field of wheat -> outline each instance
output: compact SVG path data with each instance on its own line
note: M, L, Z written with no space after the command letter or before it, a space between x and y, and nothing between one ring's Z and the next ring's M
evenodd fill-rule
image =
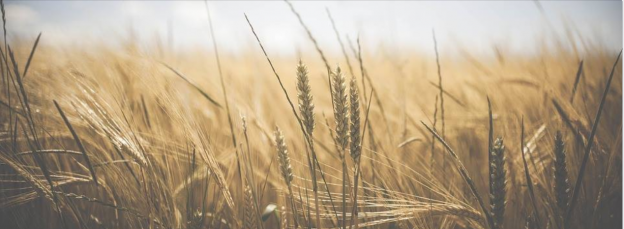
M208 39L217 51L168 54L130 42L120 49L94 45L89 49L62 49L47 41L45 32L35 39L8 39L1 45L0 134L0 228L495 228L622 228L622 77L621 50L610 50L587 39L570 45L570 37L562 37L532 56L499 50L493 59L462 51L460 57L450 58L438 51L434 32L430 44L436 55L408 52L390 57L366 50L357 38L346 41L341 34L308 34L313 51L292 59L273 55L261 43L271 35L253 28L253 18L248 18L249 37L257 42L254 48L236 55L217 52L221 41ZM321 36L337 37L341 50L324 50L314 39ZM306 29L305 18L292 17Z

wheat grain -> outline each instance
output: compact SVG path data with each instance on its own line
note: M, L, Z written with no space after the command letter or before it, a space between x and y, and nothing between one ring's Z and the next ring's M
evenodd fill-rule
M275 145L277 150L278 156L279 165L282 177L287 185L290 186L293 179L293 173L289 156L286 144L284 141L284 137L279 127L276 127L274 134L275 138Z
M303 122L306 129L307 134L311 137L315 127L314 106L313 101L313 97L311 93L311 88L309 82L308 71L306 66L300 60L297 66L297 88L299 104L299 108L301 115L302 122Z
M554 190L555 192L557 205L562 214L566 212L568 206L569 200L569 196L570 188L568 178L566 160L566 154L565 145L560 131L557 131L554 141L555 147L554 152L555 156L554 163Z
M361 153L361 149L360 126L360 115L359 94L356 79L355 77L352 77L350 84L350 141L350 154L354 162L358 163Z
M489 162L490 170L490 201L492 218L494 219L494 228L502 228L504 217L506 201L506 183L505 158L505 147L502 138L497 138L494 142L492 149L490 153L490 157L491 161Z
M335 71L330 73L332 81L332 90L334 107L334 111L336 140L342 152L340 152L340 158L344 160L344 154L349 142L349 131L348 126L349 120L347 96L345 78L341 71L341 67L337 67Z
M243 222L244 228L249 229L254 229L258 228L258 223L255 214L254 200L251 189L249 185L245 185L244 192L244 201L245 207L244 211Z

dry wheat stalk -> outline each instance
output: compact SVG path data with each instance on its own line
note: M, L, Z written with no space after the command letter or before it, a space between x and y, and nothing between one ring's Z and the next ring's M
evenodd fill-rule
M298 222L297 217L298 216L297 209L295 204L295 200L292 189L292 181L294 177L291 164L283 134L277 125L274 134L275 140L275 144L277 149L279 165L282 176L288 188L290 200L291 200L291 205L293 212L294 216L295 226L296 228L298 226Z
M277 150L280 168L281 173L284 180L290 188L293 178L293 174L290 159L288 154L287 147L284 140L284 137L279 127L276 127L275 132L275 143Z
M311 93L307 68L300 59L297 69L297 87L299 107L302 121L309 139L313 139L313 132L315 125L313 97ZM316 216L316 221L317 227L321 227L320 218L319 206L318 187L316 173L317 156L314 147L313 141L310 141L310 150L312 154L312 158L308 158L311 176L312 177Z
M568 206L569 200L569 195L570 189L567 172L566 159L566 154L565 145L560 131L557 131L555 138L555 148L554 152L555 156L554 165L554 188L556 196L557 205L561 211L562 214L566 212Z
M505 148L502 138L497 138L494 143L492 149L490 153L490 160L489 164L490 168L490 198L491 212L494 223L494 228L502 228L504 217L505 207L506 201L505 197L506 193L506 182L505 159Z
M335 72L331 72L332 85L332 89L334 108L334 115L336 127L336 140L343 152L340 152L341 159L344 158L344 152L347 146L349 141L348 122L349 117L348 110L346 86L345 78L341 71L340 67L337 67Z
M360 123L360 117L359 94L357 84L355 77L352 77L350 84L350 136L351 141L350 144L350 153L353 160L357 163L359 160L361 153Z
M314 110L313 97L311 93L311 88L309 84L309 80L307 67L300 60L297 66L297 88L299 104L299 109L301 114L301 118L303 122L306 129L307 134L311 137L315 126Z
M361 144L360 131L360 114L359 99L359 95L356 78L352 76L350 83L350 114L351 112L350 121L350 154L354 162L356 167L354 177L354 198L353 213L354 217L352 217L352 224L355 224L355 228L358 229L358 218L357 199L357 195L358 181L360 169Z
M343 221L343 228L346 227L346 218L347 214L346 201L347 190L346 186L346 182L348 178L347 171L347 167L345 157L346 150L349 142L349 125L349 119L346 86L345 78L341 71L340 67L338 66L335 72L330 72L331 80L331 91L333 102L333 106L336 129L336 141L340 150L339 154L342 164L342 172L343 176L342 183L342 205L343 213L342 217Z

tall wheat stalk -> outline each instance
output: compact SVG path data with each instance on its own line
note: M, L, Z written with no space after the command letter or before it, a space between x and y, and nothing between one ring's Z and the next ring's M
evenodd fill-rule
M506 201L506 186L505 155L505 148L502 138L497 138L494 142L492 149L490 152L490 160L489 164L490 172L490 198L491 212L494 223L494 228L503 228L504 217Z
M347 190L346 183L348 178L347 171L347 167L345 157L349 141L349 120L347 96L345 78L341 71L340 67L337 67L335 71L330 73L332 82L333 107L335 122L336 141L340 150L339 155L342 165L342 171L343 175L342 184L342 208L343 210L342 225L344 229L346 226L346 200Z
M291 208L293 211L293 216L295 223L295 227L298 227L299 223L298 222L298 213L292 188L292 182L294 177L291 164L289 155L286 144L284 140L284 136L279 127L276 126L274 134L275 142L278 158L280 170L282 176L288 188L289 195L291 202Z
M355 226L356 229L358 228L358 211L357 207L358 203L357 197L358 185L358 181L360 170L361 145L360 126L360 112L359 93L356 78L353 76L351 79L349 88L350 108L350 155L354 163L355 170L354 171L354 187L352 219L351 221Z
M297 91L298 103L302 121L304 125L307 134L310 139L313 139L313 133L315 126L314 108L313 99L310 86L307 67L300 61L299 62L296 73L297 77ZM316 174L316 170L317 158L314 146L314 141L311 141L309 146L312 158L308 157L308 162L312 179L313 191L315 204L316 220L316 224L317 228L322 228L320 217L319 205L318 188L318 184Z
M566 156L565 144L560 131L557 131L554 141L555 147L554 152L555 156L554 163L554 189L556 197L556 203L561 213L562 214L566 212L568 208L570 187L569 184L567 171Z

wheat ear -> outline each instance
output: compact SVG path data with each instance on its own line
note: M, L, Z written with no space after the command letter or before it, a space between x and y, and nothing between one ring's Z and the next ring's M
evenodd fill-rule
M253 194L249 185L245 185L244 192L244 202L245 206L244 213L244 218L243 222L244 228L249 229L254 229L258 228L258 223L256 219Z
M284 140L284 136L279 127L276 126L274 135L275 139L275 143L277 151L280 170L282 176L288 188L289 194L291 201L291 207L293 211L294 215L293 217L295 222L295 227L298 227L298 222L297 218L298 216L297 209L295 203L295 199L292 191L292 187L293 173L289 155L286 144Z
M297 69L297 91L298 103L302 121L305 127L307 134L310 139L313 139L313 131L315 127L314 107L310 84L309 83L308 71L306 66L305 66L300 59ZM313 188L316 216L316 225L319 229L321 226L319 206L318 187L316 172L317 157L315 151L313 141L309 143L312 158L308 157L309 165L313 184Z
M342 183L342 192L343 226L344 229L346 226L346 215L347 210L346 205L346 196L347 192L346 183L348 178L345 154L349 141L349 125L348 127L349 120L347 99L346 85L345 78L341 71L340 67L337 67L335 71L330 73L331 77L331 90L333 102L333 108L336 127L336 141L340 150L339 154L342 164L342 172L343 176Z
M555 156L554 165L554 188L556 196L557 205L563 215L567 210L569 199L569 195L570 189L567 172L566 158L566 154L565 145L560 131L557 131L555 138L555 148L554 152Z
M506 202L505 198L506 192L506 182L505 159L505 147L502 138L497 138L494 143L491 151L490 152L490 161L489 165L490 171L490 196L491 214L494 221L494 228L503 228L504 215Z
M353 160L355 165L354 180L354 187L352 220L352 224L354 224L356 229L358 228L358 220L357 199L357 195L358 181L360 169L361 144L360 127L360 114L359 93L356 78L352 76L349 87L350 105L350 155Z
M358 162L361 155L361 148L360 125L360 114L359 93L355 77L353 77L350 82L350 92L349 90L350 98L350 137L351 141L350 144L350 154L354 162Z
M337 67L335 71L331 73L332 85L332 89L334 108L333 106L336 129L336 140L343 152L339 153L342 160L343 159L345 150L348 145L349 139L348 125L349 119L348 109L349 109L347 102L346 81L344 76L341 71L340 67Z

